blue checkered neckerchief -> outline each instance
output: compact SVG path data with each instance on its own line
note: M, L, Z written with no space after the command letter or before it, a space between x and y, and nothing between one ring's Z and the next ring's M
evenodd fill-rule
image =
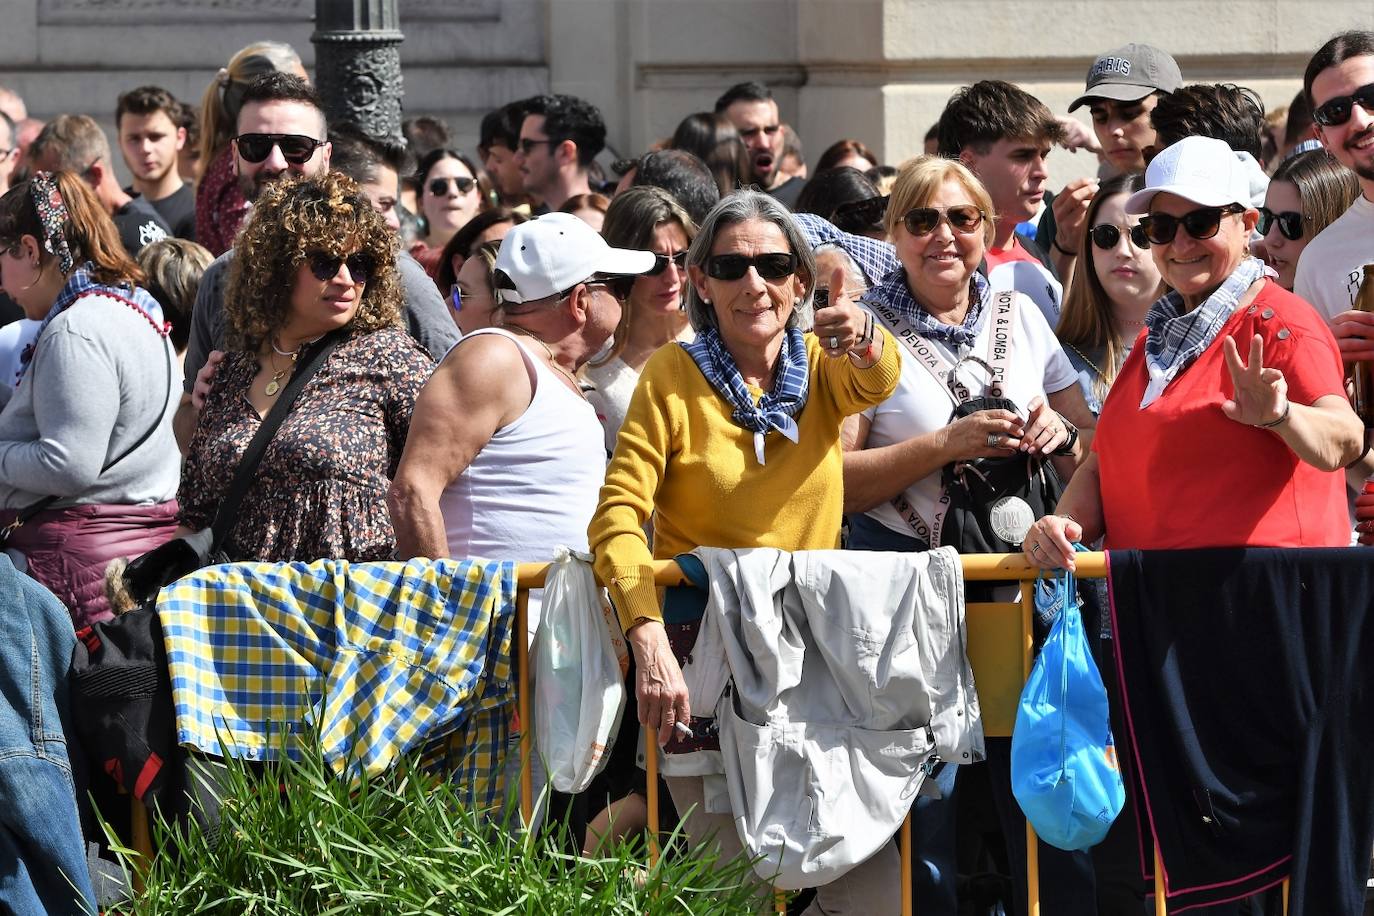
M162 316L161 308L148 292L139 287L127 286L114 287L96 282L91 275L93 264L86 262L72 272L35 334L32 342L20 355L20 364L15 383L22 378L31 362L38 342L49 324L79 298L86 295L108 292L135 303L153 318L160 321Z
M1149 381L1140 405L1142 409L1161 395L1169 383L1197 359L1215 339L1251 285L1265 274L1263 263L1257 258L1245 258L1220 287L1193 311L1185 311L1182 296L1175 291L1170 291L1151 306L1146 318L1145 360Z
M868 284L872 286L878 283L894 269L900 265L893 244L845 232L818 215L798 212L792 216L801 228L812 249L827 243L838 245L852 258L862 271Z
M755 453L760 465L764 464L764 436L774 428L795 445L799 440L798 426L794 418L805 405L808 396L810 368L803 332L795 328L786 331L780 352L773 390L766 392L756 404L745 383L734 360L726 348L716 327L708 327L697 334L694 342L681 344L710 383L733 408L732 419L739 425L754 432Z
M899 265L887 275L879 285L870 290L864 299L875 299L896 310L913 325L914 329L924 338L940 341L955 347L971 346L976 339L979 322L992 293L988 280L976 271L970 279L970 295L969 308L961 325L949 325L938 321L912 296L904 268Z

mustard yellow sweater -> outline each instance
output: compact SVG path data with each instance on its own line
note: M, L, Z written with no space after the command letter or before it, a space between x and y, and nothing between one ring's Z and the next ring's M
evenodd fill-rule
M888 398L894 390L900 373L900 348L885 330L883 356L872 368L859 369L847 358L827 358L813 335L806 335L811 381L808 401L796 417L800 441L795 445L776 432L767 434L763 467L756 460L752 432L734 423L728 403L713 388L683 348L671 344L660 349L648 360L629 405L588 536L598 575L607 583L625 629L641 618L662 619L650 563L702 546L736 548L769 546L790 551L836 548L842 512L842 459L839 435L842 419ZM654 548L651 556L643 526L653 514Z

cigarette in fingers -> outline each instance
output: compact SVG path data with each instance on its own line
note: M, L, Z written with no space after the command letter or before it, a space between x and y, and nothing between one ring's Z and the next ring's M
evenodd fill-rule
M676 721L674 724L674 730L686 738L695 738L694 733L688 725L680 721Z

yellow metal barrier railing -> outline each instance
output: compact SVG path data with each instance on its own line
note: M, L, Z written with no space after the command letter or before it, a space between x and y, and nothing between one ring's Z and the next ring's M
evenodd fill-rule
M1030 672L1033 656L1032 617L1034 611L1032 590L1022 587L1020 602L972 603L967 607L968 655L978 689L985 734L990 737L1010 737L1022 686ZM531 725L528 644L528 613L529 589L542 587L551 564L520 564L517 573L516 663L518 671L518 712L520 724L520 803L522 816L528 824L533 816ZM1018 553L961 556L964 578L968 581L996 581L1029 583L1040 574ZM658 762L654 731L645 730L649 854L651 864L657 862L659 829L657 796ZM903 822L900 833L903 916L912 916L911 829L909 817ZM1030 916L1040 916L1037 836L1027 823L1027 886ZM153 853L145 806L133 800L134 849L150 859ZM1107 574L1105 553L1084 553L1076 555L1076 576L1081 579L1104 578ZM655 583L660 586L686 585L686 579L674 561L655 562ZM1167 916L1164 874L1157 846L1154 852L1155 910L1157 916ZM1288 913L1289 881L1283 883L1283 913ZM781 894L777 895L777 912L786 912ZM626 715L634 715L633 698L629 697Z

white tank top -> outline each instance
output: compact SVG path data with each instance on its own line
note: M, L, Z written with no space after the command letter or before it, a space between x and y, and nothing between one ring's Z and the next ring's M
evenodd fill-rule
M602 429L592 405L572 391L543 360L532 358L519 336L498 328L486 328L465 336L464 341L479 334L498 334L515 342L527 367L533 370L534 391L531 403L515 421L497 430L463 473L446 488L440 499L451 556L527 562L549 562L558 546L588 551L587 530L595 511L607 463Z

